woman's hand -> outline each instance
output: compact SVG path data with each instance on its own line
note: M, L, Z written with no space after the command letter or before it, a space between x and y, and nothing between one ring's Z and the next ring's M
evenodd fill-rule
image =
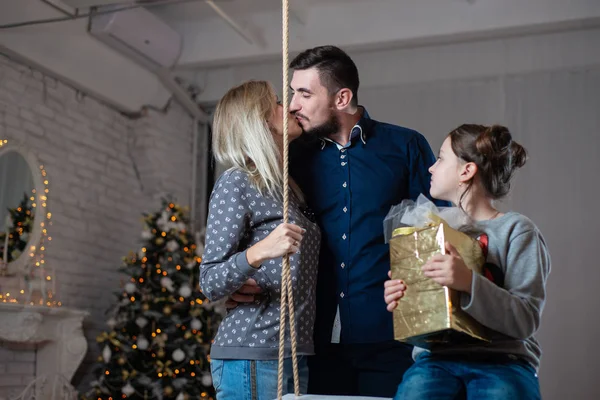
M438 254L431 257L422 267L423 274L430 278L440 285L471 294L472 276L472 272L465 264L462 258L455 248L447 241L445 244L447 254Z
M407 287L402 280L391 280L391 271L387 272L390 279L384 283L384 298L387 305L387 310L391 312L398 306L398 301L403 297Z
M249 264L258 269L262 263L267 260L298 252L305 232L306 230L294 224L280 224L264 239L252 246L247 250L246 255Z

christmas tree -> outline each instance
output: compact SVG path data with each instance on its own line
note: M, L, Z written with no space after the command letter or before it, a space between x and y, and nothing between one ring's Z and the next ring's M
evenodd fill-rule
M125 257L122 271L129 277L117 294L118 302L108 323L111 330L98 336L97 341L101 351L96 371L97 379L92 384L92 389L82 398L103 400L130 399L161 399L190 400L214 398L208 353L211 339L219 321L219 312L201 293L198 286L199 270L202 246L195 243L193 235L187 230L189 223L184 209L168 201L163 201L163 207L157 213L145 215L142 236L144 244L138 252Z
M8 230L8 240L6 240L6 232L0 232L0 258L4 252L5 242L7 245L7 263L16 260L22 253L26 249L28 240L33 227L34 212L31 201L34 197L30 197L25 193L23 198L17 207L8 209L10 220L10 226L6 227ZM3 226L5 221L1 221Z

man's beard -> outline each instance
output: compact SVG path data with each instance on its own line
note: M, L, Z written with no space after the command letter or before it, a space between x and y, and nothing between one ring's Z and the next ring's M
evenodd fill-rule
M327 137L339 131L341 126L338 117L332 113L329 119L321 125L313 127L307 130L302 127L303 132L308 135L320 138Z

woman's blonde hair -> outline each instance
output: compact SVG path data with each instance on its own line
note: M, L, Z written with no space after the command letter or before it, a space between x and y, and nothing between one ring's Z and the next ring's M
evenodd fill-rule
M267 120L271 118L276 106L276 98L274 90L267 81L248 81L229 90L218 103L214 115L212 148L217 161L227 167L236 167L246 172L250 175L252 182L263 195L267 193L276 198L281 198L283 179L280 151L273 137Z

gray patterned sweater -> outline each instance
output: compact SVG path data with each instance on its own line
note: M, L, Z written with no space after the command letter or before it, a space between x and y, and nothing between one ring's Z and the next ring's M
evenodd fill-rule
M551 259L544 239L540 231L530 219L516 212L509 212L504 215L491 220L477 222L475 228L482 233L479 238L487 252L487 261L485 268L489 274L489 278L479 274L473 274L471 295L461 292L461 308L483 325L491 330L491 342L466 345L441 345L431 350L433 354L457 355L479 353L498 353L505 354L514 359L521 359L530 363L535 369L539 368L542 351L535 335L540 325L542 312L546 297L546 282L551 269ZM415 358L426 350L415 347L413 353Z
M221 323L211 349L211 357L215 359L242 359L261 360L278 359L282 258L277 258L264 262L259 269L253 268L247 261L246 250L270 234L283 220L282 214L283 204L279 200L264 196L252 185L247 174L239 169L230 169L223 173L216 183L210 199L204 256L200 269L200 284L203 292L209 300L214 301L228 297L240 288L249 277L255 279L264 292L253 303L241 304L229 311ZM290 190L289 221L306 229L299 253L289 257L295 305L298 355L314 355L313 334L315 311L315 295L320 239L320 229L302 213L300 204ZM287 334L286 357L290 356L289 334Z

